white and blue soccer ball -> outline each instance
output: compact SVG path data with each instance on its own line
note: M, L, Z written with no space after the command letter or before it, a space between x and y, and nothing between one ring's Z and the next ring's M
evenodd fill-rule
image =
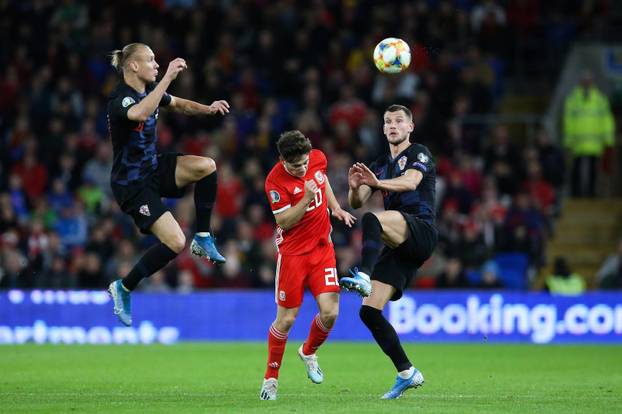
M374 49L373 56L374 63L378 70L384 73L389 73L391 74L398 73L404 70L410 65L411 59L410 47L403 39L389 37L391 38L386 38L379 42Z

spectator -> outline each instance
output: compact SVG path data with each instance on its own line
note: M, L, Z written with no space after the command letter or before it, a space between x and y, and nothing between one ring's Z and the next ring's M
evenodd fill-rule
M548 133L545 128L541 128L538 133L537 138L537 147L539 156L539 160L541 165L543 178L553 186L557 192L560 192L564 183L565 171L565 160L563 152L557 145L553 143Z
M178 275L178 282L176 292L184 294L190 293L194 291L194 277L191 271L187 270L182 270Z
M601 289L622 289L622 239L619 240L617 252L608 256L597 273L596 277L598 285Z
M167 293L171 291L171 288L167 285L165 273L162 269L153 274L146 280L144 284L141 284L140 289L141 291L149 293Z
M58 233L65 248L70 249L74 247L79 247L84 245L87 239L87 233L88 229L87 220L82 207L81 203L76 203L72 206L63 208L59 218L55 225L55 231Z
M13 173L20 177L24 190L28 198L31 202L36 198L42 195L46 187L48 175L47 168L37 160L36 156L33 152L29 152L24 155L24 159L13 168Z
M574 88L565 100L563 121L564 129L564 145L572 157L572 196L577 197L594 197L596 193L596 184L598 164L604 153L612 147L614 143L615 126L608 99L594 84L593 74L585 70L581 76L580 85Z
M48 204L51 209L58 213L64 209L70 208L75 204L75 200L72 194L67 190L65 182L59 178L55 178L52 182L51 190L48 194Z
M1 241L2 245L0 249L0 288L27 288L33 284L32 273L28 267L28 260L17 247L18 237L15 232L4 233Z
M461 259L455 256L448 258L445 269L437 278L436 285L437 288L454 289L461 289L469 287L469 282L464 269Z
M485 149L484 156L484 170L487 175L492 175L496 182L498 190L501 195L511 195L515 193L518 188L519 178L517 174L520 170L518 162L519 161L517 148L510 142L509 129L504 125L499 125L494 128L492 135L492 144Z
M480 282L477 287L480 289L499 289L503 288L503 284L499 277L499 268L494 260L488 260L482 267L481 274L481 278Z
M87 161L82 172L82 180L91 182L105 194L108 199L110 199L112 195L109 182L110 182L110 172L112 168L111 147L110 143L106 142L99 142L94 157Z
M485 243L482 235L480 226L474 220L469 220L464 223L461 240L456 244L456 254L460 256L463 266L468 270L475 270L481 266L490 254L490 252Z
M527 166L527 179L522 183L523 190L529 193L535 202L536 208L546 217L552 216L553 206L555 199L555 193L551 183L546 180L542 177L542 172L540 164L536 161L530 161Z
M109 282L109 280L104 277L104 273L100 256L95 252L90 251L84 254L78 264L79 269L77 277L78 285L82 287L94 289L102 289L106 287Z
M555 258L553 273L546 278L546 290L552 294L555 294L567 296L573 296L582 294L585 290L585 282L582 276L571 271L566 259L560 256Z
M530 195L524 192L518 192L515 197L512 204L508 210L505 219L504 227L505 239L499 244L498 248L502 251L506 251L523 252L529 255L530 263L534 265L540 265L543 260L543 253L542 248L545 238L545 229L543 216L533 205Z

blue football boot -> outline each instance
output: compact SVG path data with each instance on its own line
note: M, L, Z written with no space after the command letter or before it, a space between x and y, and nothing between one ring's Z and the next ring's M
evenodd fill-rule
M407 379L403 379L398 375L394 384L390 390L381 397L381 399L397 399L401 397L406 390L412 388L416 388L422 386L424 382L424 378L420 371L415 368L413 373L411 377Z
M123 287L120 280L116 280L111 283L108 288L108 291L114 303L114 313L118 318L120 322L126 326L131 326L132 322L131 313L131 305L130 292Z
M215 245L215 239L209 232L207 236L200 236L197 234L195 234L190 246L191 253L197 256L206 258L210 261L216 264L222 264L226 262L226 260L218 251Z
M370 278L366 273L358 271L358 268L355 267L348 270L352 277L342 277L339 281L340 286L347 290L354 290L358 292L362 297L367 297L372 293L372 288Z

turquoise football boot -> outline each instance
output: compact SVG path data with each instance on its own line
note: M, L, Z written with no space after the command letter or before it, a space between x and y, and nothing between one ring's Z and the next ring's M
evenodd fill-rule
M343 277L338 281L341 287L346 290L353 290L359 293L363 297L367 297L371 295L372 289L370 278L366 273L360 271L355 267L348 270L352 277Z
M131 303L130 292L125 289L122 285L121 280L116 280L111 283L108 288L108 291L114 303L114 313L118 318L120 322L127 326L131 326L132 322L131 313Z
M190 246L191 253L197 256L206 258L210 261L216 264L222 264L226 262L226 259L218 251L215 245L215 240L213 236L208 233L208 235L203 237L196 234L193 239Z
M316 354L308 355L303 354L303 345L301 345L298 350L298 355L305 365L306 370L308 377L313 383L317 384L321 384L323 381L323 373L318 363Z
M412 388L416 388L422 386L424 382L424 377L419 370L415 369L411 377L407 379L404 379L398 376L397 375L396 381L390 390L381 397L381 399L397 399L401 397L406 390Z

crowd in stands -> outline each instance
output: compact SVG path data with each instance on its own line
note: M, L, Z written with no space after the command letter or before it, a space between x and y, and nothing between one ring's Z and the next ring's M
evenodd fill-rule
M414 140L428 146L438 162L437 221L441 236L438 250L422 270L419 287L474 287L466 272L481 270L480 288L502 288L493 256L500 252L523 252L533 270L543 265L545 248L564 179L563 153L542 129L536 137L516 136L507 125L480 125L462 122L472 114L493 114L510 76L529 48L544 55L548 49L561 50L590 27L590 17L603 15L600 2L431 0L427 1L206 1L139 0L113 1L36 0L0 3L0 288L104 288L113 279L126 274L153 237L141 237L130 218L122 213L112 198L109 182L112 155L106 120L106 98L118 79L106 54L136 40L151 45L162 68L175 57L185 57L189 69L179 76L168 92L204 103L226 98L231 105L231 113L224 117L189 118L161 111L158 123L159 150L208 155L217 161L219 183L213 229L228 263L217 268L184 252L172 264L141 284L142 290L187 292L203 288L273 287L275 263L274 222L264 191L264 177L277 159L275 143L281 131L298 128L328 155L330 180L342 206L347 206L347 169L355 161L369 162L387 149L381 127L383 110L391 103L404 104L413 110L415 126ZM413 47L413 63L407 72L392 77L376 72L370 57L376 42L389 35L401 37ZM340 274L356 262L360 249L360 228L348 229L335 221L333 235ZM183 228L189 233L195 218L191 191L183 199L166 201ZM587 8L572 8L568 4L583 3ZM380 198L371 208L381 208Z

